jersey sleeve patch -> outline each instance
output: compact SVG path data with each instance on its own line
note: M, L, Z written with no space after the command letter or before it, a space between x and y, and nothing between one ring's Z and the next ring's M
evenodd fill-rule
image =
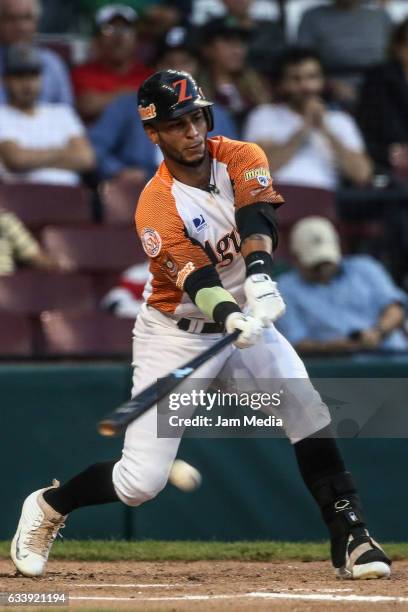
M141 240L143 248L145 252L149 257L154 258L160 254L162 246L162 240L160 235L155 229L147 227L143 229L141 233Z
M261 168L256 168L251 170L247 170L244 175L245 182L257 179L259 184L263 186L267 186L271 180L271 176L268 168L264 167L259 167Z
M227 164L228 172L233 185L235 204L236 208L240 208L260 201L270 203L275 207L277 207L285 202L282 197L274 188L267 158L264 152L257 144L224 140L219 148L218 154L220 161Z

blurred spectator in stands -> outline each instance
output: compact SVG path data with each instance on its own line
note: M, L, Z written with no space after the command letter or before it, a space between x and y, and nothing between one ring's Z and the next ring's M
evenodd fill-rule
M190 0L122 0L122 3L132 8L137 14L139 18L136 25L137 33L137 47L136 52L139 63L150 66L154 58L156 43L166 32L177 25L189 25ZM91 16L93 17L98 10L107 5L120 4L121 0L111 1L113 0L80 0L81 22L86 28L87 23L92 23Z
M79 4L81 9L84 13L89 15L93 15L102 8L113 5L122 3L118 0L79 0ZM134 11L139 12L147 9L152 5L157 5L161 4L161 0L127 0L126 5L132 8Z
M27 229L13 213L0 208L0 276L9 275L13 274L19 265L24 265L39 269L51 270L57 267L56 263L45 253L37 242Z
M318 187L332 190L336 189L340 176L359 186L368 184L372 176L372 168L371 163L364 151L363 140L353 118L345 112L332 110L326 105L322 98L325 85L325 79L321 63L317 55L312 51L300 48L293 48L284 53L279 66L277 89L281 102L276 104L264 104L250 112L244 133L244 140L257 142L267 153L271 169L278 183Z
M3 180L16 180L71 185L76 185L80 181L79 173L89 170L94 166L94 155L81 123L70 106L61 104L49 104L38 102L42 81L42 67L41 56L35 47L24 45L16 45L8 48L5 55L4 72L4 82L10 103L0 106L0 162L3 167L1 173Z
M227 18L213 19L202 28L200 50L204 65L198 79L203 88L210 98L227 108L234 117L239 127L249 110L259 104L265 103L270 99L265 84L257 72L247 66L248 42L248 32Z
M255 0L222 0L226 10L226 16L231 23L235 23L238 27L247 32L248 36L248 63L255 69L264 74L269 74L273 73L274 63L279 55L283 50L286 44L284 31L282 25L279 21L273 21L269 19L256 19L251 11L251 7L255 4Z
M190 33L186 28L180 27L175 27L166 34L159 43L156 56L155 67L156 71L167 69L171 69L183 71L190 73L193 77L198 79L199 66L199 59L198 54L194 40L194 32ZM213 109L215 129L214 133L225 136L232 139L238 139L238 133L233 119L229 111L222 105L215 101ZM209 95L206 90L205 88L206 95Z
M364 81L357 110L357 115L369 152L380 169L387 170L393 167L397 170L405 170L408 178L408 19L395 27L391 40L389 62L372 69L368 72Z
M89 135L98 159L98 173L100 179L108 179L116 177L138 181L150 178L156 170L157 166L162 160L161 154L158 148L154 147L145 134L137 112L137 92L121 97L110 105L100 119L89 129ZM198 60L186 31L184 28L178 27L169 31L160 44L158 49L155 68L158 70L167 69L183 70L195 75L198 69ZM214 107L215 133L234 139L238 137L234 122L226 109L216 103Z
M136 28L137 14L131 7L120 4L106 6L98 11L95 16L94 59L86 64L73 69L72 76L79 111L83 118L88 121L96 119L107 107L111 102L121 94L136 90L152 71L136 61L136 47L137 39Z
M18 44L31 44L36 33L41 8L39 0L0 0L0 73L4 72L4 59L7 47ZM71 84L67 68L57 54L48 49L40 49L39 52L43 74L40 96L41 102L72 104L73 100ZM0 103L4 103L6 99L6 94L3 83L0 83Z
M312 8L304 13L298 32L298 41L300 45L309 48L314 48L318 51L331 78L330 87L335 98L347 107L352 107L356 100L362 71L384 60L388 42L392 27L391 19L386 11L378 6L364 6L361 0L335 0L330 4Z
M145 38L150 39L154 46L156 41L162 37L171 29L179 25L189 26L187 14L183 13L183 3L176 0L171 1L167 0L166 2L152 2L149 6L145 6L141 13L142 17L140 23L140 34L142 39Z
M42 9L38 28L40 33L51 34L63 34L69 32L76 32L79 27L77 0L40 0Z
M78 2L81 13L92 19L94 18L96 13L107 6L112 6L116 4L121 5L121 0L80 0ZM152 3L151 0L126 0L125 5L133 9L137 14L144 9L144 8Z
M143 302L143 293L145 285L149 277L149 263L145 263L135 265L129 268L122 274L116 287L109 291L100 304L102 308L119 317L128 318L136 318Z
M108 107L96 123L92 125L88 132L97 160L97 179L102 180L117 178L136 182L147 181L155 173L158 163L156 149L151 143L145 134L137 112L137 93L121 96Z
M296 261L296 269L279 276L279 287L286 304L286 313L277 322L278 328L301 353L329 353L387 349L396 350L408 350L408 340L402 329L406 315L407 295L396 286L382 265L370 256L342 256L337 232L331 222L321 217L312 216L303 219L294 226L290 238L290 247Z
M203 25L212 19L225 16L230 11L222 0L191 0L191 22L197 25ZM280 5L283 4L282 0L252 0L249 9L250 16L257 21L272 21L277 19L281 13ZM248 3L248 0L230 0L229 4L237 5L237 11L243 10L238 7Z

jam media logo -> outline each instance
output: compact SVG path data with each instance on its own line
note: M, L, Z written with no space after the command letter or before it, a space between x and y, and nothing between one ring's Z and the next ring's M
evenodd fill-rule
M208 223L205 220L203 215L201 214L199 217L193 218L193 223L195 228L197 232L201 232L202 231L207 227L208 227Z

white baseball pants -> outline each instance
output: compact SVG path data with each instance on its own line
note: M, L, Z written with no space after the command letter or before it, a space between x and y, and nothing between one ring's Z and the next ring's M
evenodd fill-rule
M249 379L255 383L252 390L256 390L256 381L262 379L303 379L298 393L292 389L291 401L285 413L281 415L274 408L274 414L284 420L285 432L292 444L311 435L328 425L330 421L329 411L310 382L304 365L292 346L273 326L264 331L263 338L253 347L244 349L228 346L194 373L192 377L212 380L216 378L226 383L239 379ZM157 438L157 406L149 410L127 428L121 460L114 466L113 481L118 497L128 506L137 506L157 495L165 486L180 443L180 438ZM132 397L158 379L165 376L171 371L181 366L219 340L220 334L195 334L178 329L174 320L145 305L139 313L134 329L133 352L133 365L134 369Z

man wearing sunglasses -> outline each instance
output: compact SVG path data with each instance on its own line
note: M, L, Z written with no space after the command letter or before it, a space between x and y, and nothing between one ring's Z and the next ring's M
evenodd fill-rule
M90 61L74 69L72 73L72 78L79 111L82 117L87 121L94 121L113 100L121 94L133 92L138 89L142 82L150 75L151 71L142 64L137 61L137 42L136 23L138 18L136 12L129 6L119 4L105 6L96 13L95 20L95 34L93 42L94 58Z

